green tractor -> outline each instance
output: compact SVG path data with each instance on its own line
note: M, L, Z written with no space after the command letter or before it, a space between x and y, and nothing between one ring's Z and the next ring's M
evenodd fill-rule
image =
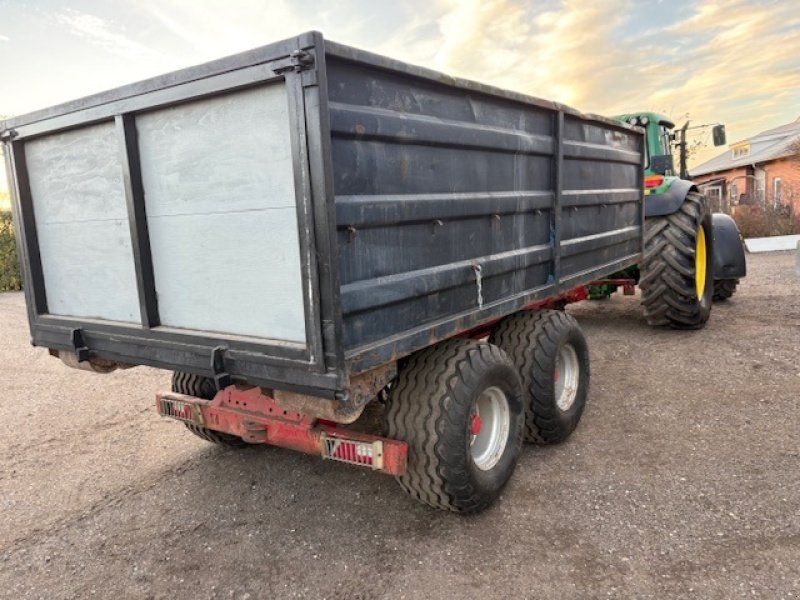
M616 116L618 120L644 128L646 132L646 159L644 175L645 197L645 251L642 263L619 274L607 283L601 282L589 288L590 299L606 298L615 291L619 281L634 279L641 289L645 316L649 324L685 329L702 328L710 316L712 300L725 300L733 294L739 281L746 273L743 242L733 218L724 214L711 214L705 197L688 177L686 166L686 135L688 124L674 132L674 123L661 114L643 112ZM724 125L713 125L714 146L726 144ZM676 175L672 155L673 145L679 149L680 173Z

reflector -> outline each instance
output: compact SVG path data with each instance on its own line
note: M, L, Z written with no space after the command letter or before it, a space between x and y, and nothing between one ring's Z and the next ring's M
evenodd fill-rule
M376 470L383 468L383 445L382 441L364 442L335 437L323 433L322 438L322 458L359 466L369 467Z

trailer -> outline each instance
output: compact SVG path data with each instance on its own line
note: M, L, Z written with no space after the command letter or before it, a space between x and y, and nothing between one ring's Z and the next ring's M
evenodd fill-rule
M576 428L585 404L589 380L589 349L578 325L563 305L586 298L586 286L642 260L644 139L642 129L521 94L451 77L326 40L312 32L256 49L1 122L32 341L73 367L101 373L142 364L174 372L172 389L156 396L157 410L210 441L235 447L264 442L395 475L403 488L430 506L461 512L481 511L497 497L514 469L523 442L560 443ZM383 432L358 431L358 418L372 401L383 405Z

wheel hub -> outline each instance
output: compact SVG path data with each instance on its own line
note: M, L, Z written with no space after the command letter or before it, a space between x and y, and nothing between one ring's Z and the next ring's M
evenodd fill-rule
M511 415L510 409L506 395L500 388L493 386L484 390L478 398L475 404L474 412L470 420L470 451L473 461L478 468L485 471L493 468L500 460L506 448L510 429Z
M556 361L554 373L554 382L556 402L559 409L563 411L569 410L574 403L577 396L578 387L580 379L580 366L577 353L571 344L566 343L560 348L556 357Z
M477 436L481 432L482 426L482 420L478 414L473 414L470 428L470 432L472 436Z

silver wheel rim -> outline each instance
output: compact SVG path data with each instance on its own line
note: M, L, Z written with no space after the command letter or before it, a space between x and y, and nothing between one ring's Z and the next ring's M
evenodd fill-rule
M556 403L559 409L563 411L569 410L574 403L577 396L579 382L580 368L577 353L571 344L564 344L560 349L556 357L556 361L554 374Z
M510 426L510 409L506 395L499 387L493 386L483 391L476 402L470 425L470 450L473 461L478 468L485 471L492 469L500 460L504 452L508 438Z

